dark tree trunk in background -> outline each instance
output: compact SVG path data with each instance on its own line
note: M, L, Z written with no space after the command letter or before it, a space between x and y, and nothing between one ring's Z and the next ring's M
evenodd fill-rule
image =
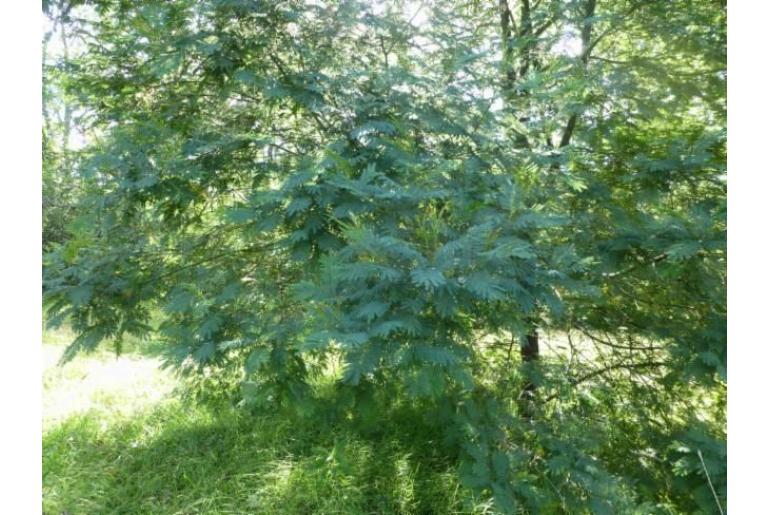
M516 81L518 77L526 74L531 68L535 42L530 39L533 31L529 0L525 0L520 4L521 9L519 23L517 24L507 0L499 0L498 7L500 16L503 62L503 94L509 103L517 96ZM521 343L520 352L525 368L530 368L525 364L539 361L539 336L537 330L537 322L533 319L530 331ZM536 385L528 376L520 397L523 403L522 411L527 417L531 416L531 402ZM514 133L514 140L517 147L524 148L530 148L530 143L523 134ZM526 41L524 47L519 49L519 55L515 55L512 41L515 37ZM530 370L525 370L525 375L530 376ZM520 121L527 121L525 116Z
M534 410L534 395L537 387L532 377L532 368L539 360L540 355L539 342L539 335L535 327L522 339L520 352L522 360L525 382L519 397L519 407L521 415L527 419L532 418Z
M527 91L518 91L517 80L526 76L528 72L539 67L540 62L537 55L537 38L551 26L553 20L543 22L539 27L533 26L533 8L537 9L541 2L531 5L529 0L520 0L518 23L508 0L498 0L502 46L502 93L507 102L528 98ZM530 330L521 343L520 353L524 369L525 383L520 396L524 416L530 419L532 412L532 403L536 386L532 378L532 367L539 361L540 353L537 320L533 318L530 322ZM596 0L584 0L581 7L582 12L581 41L582 47L580 57L583 66L587 67L591 51L596 42L592 40L592 30L596 8ZM568 117L559 142L559 148L569 145L578 121L578 113L573 113ZM532 148L532 144L525 135L513 131L514 144L520 148ZM528 120L525 109L525 116L519 116L519 121L524 123ZM517 41L518 45L513 45L512 41Z
M537 330L533 329L525 338L522 343L521 352L522 362L531 362L539 359L539 336Z

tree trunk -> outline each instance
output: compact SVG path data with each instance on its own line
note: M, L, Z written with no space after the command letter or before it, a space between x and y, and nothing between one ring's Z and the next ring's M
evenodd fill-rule
M539 360L539 336L536 328L533 328L530 333L526 335L525 339L522 343L521 352L522 362L528 362Z
M522 416L526 419L531 419L534 411L534 395L537 387L532 377L533 373L532 367L539 361L540 354L539 343L539 335L536 327L533 327L529 333L522 339L520 353L522 359L523 371L525 382L519 397L519 409Z
M537 47L536 38L551 24L547 21L537 29L533 28L532 6L529 0L521 0L518 24L510 8L507 0L498 0L498 5L502 43L502 85L504 98L511 103L517 96L516 80L526 75L533 66L537 67L539 63L536 57ZM536 316L530 322L530 329L527 335L522 339L520 351L525 379L525 383L520 396L522 414L527 418L531 418L533 411L533 403L536 383L533 379L533 368L540 359L539 337ZM596 7L596 0L585 0L582 6L583 14L583 23L581 29L582 52L580 56L583 66L587 67L589 57L592 47L592 29ZM578 113L573 113L568 119L559 142L560 148L569 145L578 120ZM514 142L518 148L530 148L530 143L525 136L514 131ZM517 46L518 52L514 52L511 41L514 37L523 41L523 45ZM519 117L520 122L525 122L526 118ZM527 96L525 92L519 96Z

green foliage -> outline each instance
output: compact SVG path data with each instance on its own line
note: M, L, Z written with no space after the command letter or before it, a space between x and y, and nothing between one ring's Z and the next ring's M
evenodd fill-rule
M240 391L245 405L315 412L319 403L313 383L338 361L338 402L388 403L371 390L425 405L426 416L438 419L468 485L491 497L498 512L638 513L709 510L692 452L700 449L724 502L721 408L707 402L722 395L726 373L725 300L725 10L703 0L673 8L664 2L523 2L521 12L506 14L506 3L450 3L426 10L427 22L418 29L398 1L375 14L369 4L356 2L184 1L164 3L97 2L89 30L96 38L68 72L68 91L93 113L91 130L105 134L85 151L78 171L91 192L78 206L88 222L77 224L70 242L46 256L46 302L51 321L70 320L78 335L67 355L94 348L102 340L150 334L152 309L165 313L158 330L167 345L166 361L207 388ZM570 335L566 351L520 358L511 349L537 332ZM702 431L690 433L692 405L700 403ZM376 417L379 410L361 408L360 417ZM628 468L644 452L644 467Z

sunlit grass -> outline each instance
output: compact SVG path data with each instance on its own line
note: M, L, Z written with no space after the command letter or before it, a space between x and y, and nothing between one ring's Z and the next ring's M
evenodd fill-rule
M432 433L405 418L385 421L372 432L345 421L299 419L287 414L252 415L230 407L208 408L191 405L173 396L174 377L158 368L157 359L134 355L117 358L107 352L78 358L61 368L54 365L68 334L46 333L44 381L43 506L46 513L90 514L95 513L189 514L196 513L323 514L410 513L419 514L485 513L484 506L457 483L457 472L437 447Z
M46 332L44 336L43 355L44 366L43 383L44 392L43 405L44 428L73 414L96 410L105 415L130 414L158 402L170 392L174 384L170 374L159 369L159 359L132 355L125 355L118 357L113 353L105 351L79 357L64 366L57 366L65 346L73 338L67 329L54 332Z

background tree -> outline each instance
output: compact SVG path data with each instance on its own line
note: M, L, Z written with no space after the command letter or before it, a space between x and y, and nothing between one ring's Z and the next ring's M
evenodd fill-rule
M72 18L72 12L80 3L66 0L43 2L45 18L42 52L43 77L42 92L43 137L42 204L43 217L42 240L44 251L50 251L54 246L64 244L71 235L70 224L74 219L78 200L85 186L78 172L79 151L85 138L86 113L73 94L68 91L67 82L71 74L70 66L75 58L83 51L81 39L81 21Z

